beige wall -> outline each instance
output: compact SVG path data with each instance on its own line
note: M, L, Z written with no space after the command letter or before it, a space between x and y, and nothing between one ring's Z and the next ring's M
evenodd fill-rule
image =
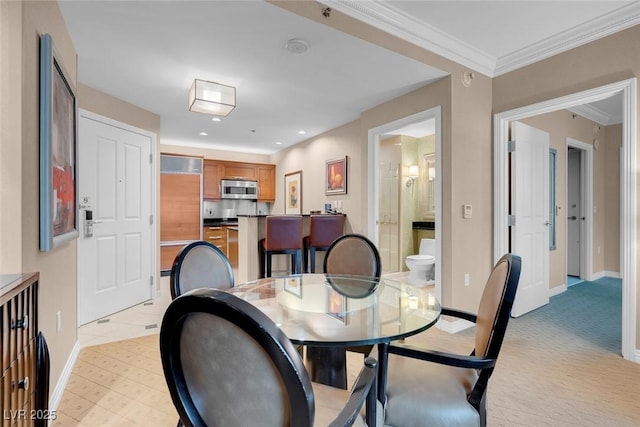
M600 145L603 146L603 173L605 177L603 188L604 197L603 204L605 221L603 229L604 239L604 270L607 272L621 272L620 249L620 158L622 142L622 125L612 125L606 127L604 141L600 141Z
M591 145L596 138L600 141L599 148L593 151L593 201L596 211L593 215L592 266L592 274L601 274L606 270L619 273L619 173L612 174L606 171L619 171L619 157L611 158L611 151L617 152L621 144L621 135L609 137L609 128L577 115L567 110L562 110L522 120L525 123L548 132L550 136L550 148L556 148L557 154L556 202L560 209L556 218L557 248L550 252L550 288L566 284L566 228L567 222L566 187L567 137ZM615 269L604 268L607 257L612 264L618 264ZM611 236L610 232L618 230L617 234ZM607 246L606 239L610 242Z
M189 147L177 145L160 144L160 152L165 153L187 155L197 157L202 157L206 159L211 159L231 161L249 162L256 163L270 163L270 159L269 155L242 153L194 147Z
M10 274L22 271L22 170L21 155L22 123L21 119L22 111L22 6L20 2L0 2L0 274Z
M494 79L493 86L494 112L500 112L563 96L631 78L640 75L640 26L636 26L620 32L504 75ZM640 339L640 318L636 315L636 344ZM636 292L636 305L640 307L640 292ZM636 164L640 163L640 151L637 152ZM640 259L636 259L636 266L640 264ZM638 139L638 133L632 137ZM639 236L635 236L637 245Z
M77 88L77 56L56 2L46 2L26 1L17 3L17 7L22 7L23 19L14 24L21 22L22 28L22 131L21 136L12 142L21 147L22 183L20 188L22 195L21 212L22 272L36 271L40 272L39 311L39 327L43 332L48 343L51 357L51 383L54 388L76 342L77 336L77 273L76 240L48 252L39 252L39 122L39 34L49 33L52 37L59 61L65 68L70 78L70 85ZM56 314L59 310L61 314L61 332L56 332ZM20 241L7 241L3 240L1 245L20 246Z

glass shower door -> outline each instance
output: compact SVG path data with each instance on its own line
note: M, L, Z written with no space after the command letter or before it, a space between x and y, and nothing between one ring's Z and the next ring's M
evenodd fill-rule
M384 273L400 271L399 260L399 200L399 190L400 164L393 162L382 162L379 166L379 203L378 210L379 216L377 220L379 241L378 244L382 265L382 270Z

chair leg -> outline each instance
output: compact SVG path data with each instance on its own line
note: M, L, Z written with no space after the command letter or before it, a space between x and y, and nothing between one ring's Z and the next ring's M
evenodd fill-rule
M315 265L316 253L316 249L312 247L310 249L309 247L310 259L310 270L308 270L312 273L315 273Z
M303 248L303 271L301 272L307 273L310 271L309 258L309 253L310 249L306 244Z
M272 267L272 251L265 251L266 257L266 273L265 277L271 277Z
M303 273L303 268L302 263L303 253L302 249L300 249L296 251L297 253L296 257L297 259L297 273L299 274Z

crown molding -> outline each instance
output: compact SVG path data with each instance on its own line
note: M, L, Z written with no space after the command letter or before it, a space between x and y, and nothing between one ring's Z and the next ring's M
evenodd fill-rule
M486 53L424 22L418 20L392 6L385 1L323 0L318 0L323 4L370 25L434 53L486 75L492 76L497 58Z
M499 58L490 55L424 22L418 20L392 6L389 1L383 0L362 1L352 0L318 0L323 4L379 29L490 77L495 77L620 31L640 23L640 2L634 2L585 23Z
M569 108L569 112L570 111L599 124L605 126L622 123L622 117L615 117L611 115L606 112L594 107L590 104L585 104Z
M519 50L499 58L496 64L494 76L498 76L555 55L629 28L640 23L640 2L634 2L599 17L593 19Z

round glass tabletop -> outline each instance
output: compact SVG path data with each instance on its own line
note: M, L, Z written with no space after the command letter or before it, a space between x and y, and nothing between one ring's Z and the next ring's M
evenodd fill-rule
M439 319L441 307L432 292L432 288L420 288L395 280L356 276L332 276L324 274L302 274L283 277L262 279L237 286L228 291L256 306L277 324L293 343L297 344L331 346L350 346L375 344L400 339L428 329Z

